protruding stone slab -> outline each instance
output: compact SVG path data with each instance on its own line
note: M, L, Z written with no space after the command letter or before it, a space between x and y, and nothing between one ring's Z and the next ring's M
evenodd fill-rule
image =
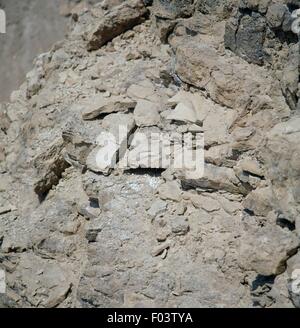
M143 22L147 13L147 10L141 0L127 0L121 5L116 7L109 12L98 22L94 25L89 27L90 30L86 33L86 38L88 42L87 46L88 50L96 50L119 35L123 33L137 25Z
M135 101L124 96L118 96L104 97L102 94L94 96L94 97L85 101L80 105L82 108L82 118L85 120L91 120L96 118L102 114L109 114L115 112L123 112L127 110L136 106L136 102Z
M236 176L233 169L224 167L218 167L207 163L204 167L204 174L202 178L196 179L186 179L183 172L178 172L177 176L181 179L183 184L187 187L194 188L199 188L209 190L224 190L234 194L242 194L246 195L250 192L242 185L240 181Z

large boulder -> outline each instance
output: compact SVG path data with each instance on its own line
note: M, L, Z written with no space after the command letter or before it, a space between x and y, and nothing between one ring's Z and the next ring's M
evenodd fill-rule
M277 125L270 131L267 137L265 150L263 154L266 164L267 174L271 181L272 182L273 194L276 200L275 205L278 211L282 213L285 219L296 224L296 230L300 236L300 223L299 219L300 207L300 148L299 144L300 132L300 118L296 117Z

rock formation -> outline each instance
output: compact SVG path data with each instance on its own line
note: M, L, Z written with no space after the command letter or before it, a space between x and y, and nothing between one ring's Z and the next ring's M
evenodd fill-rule
M13 307L299 307L300 296L293 287L299 279L300 213L300 189L299 52L298 36L292 32L296 19L297 2L290 0L249 1L245 0L155 0L151 1L127 0L110 3L101 2L87 10L73 14L69 33L64 41L55 44L49 52L39 55L25 83L11 95L11 102L1 104L0 113L0 268L6 272L7 293L0 296L0 305ZM190 135L201 137L205 162L202 176L194 176L187 167L177 168L163 161L162 152L175 159L183 136ZM170 145L148 147L149 137L154 135L154 145L161 145L161 139L170 141Z

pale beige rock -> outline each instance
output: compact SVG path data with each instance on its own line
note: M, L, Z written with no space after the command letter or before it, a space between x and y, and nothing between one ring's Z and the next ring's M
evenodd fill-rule
M135 127L135 121L133 115L134 114L114 113L106 116L102 121L102 127L106 130L113 134L116 138L118 140L118 136L120 135L122 136L124 132L123 131L125 127L128 129L128 134L132 133L131 132ZM122 144L122 140L120 140Z
M294 233L283 229L278 226L269 225L261 228L251 229L244 234L240 242L240 247L239 262L242 268L246 270L254 270L259 274L264 276L277 275L283 273L285 269L285 263L289 256L294 253L299 245L299 240Z
M209 197L207 197L200 195L191 195L190 198L193 205L197 208L202 208L206 211L208 212L212 212L216 211L220 209L220 204L215 200Z
M132 28L136 25L144 21L147 10L143 4L141 0L127 0L119 6L112 9L108 14L103 16L100 20L95 22L89 26L85 36L88 43L87 50L97 50L106 43L122 33Z
M127 90L127 95L131 98L136 100L140 99L144 99L151 100L151 96L153 96L155 92L155 89L153 85L150 81L145 80L138 84L134 84L130 86Z
M163 214L167 209L167 204L166 202L159 199L155 201L154 201L149 209L148 208L147 214L151 217L149 218L153 219L158 215Z
M189 225L187 219L183 216L178 216L174 218L172 218L170 223L172 232L177 235L184 235L188 233L189 229Z
M181 200L182 196L182 192L177 182L175 181L168 181L160 186L158 190L159 194L159 196L163 199L167 199L179 202Z
M300 133L300 118L296 117L286 122L281 123L275 126L268 134L265 148L263 152L263 156L266 161L266 176L271 179L273 193L278 208L290 222L294 222L298 220L299 214L300 195L299 191L300 179L300 151L299 147ZM296 227L297 231L300 231L299 222Z
M259 216L267 216L267 215L272 209L273 208L272 203L272 191L270 187L266 187L264 188L259 188L253 191L247 196L243 202L243 206L248 210Z
M228 168L224 167L218 167L210 164L206 164L204 168L204 174L202 178L192 179L186 179L182 172L178 172L177 175L182 181L184 185L192 187L210 190L224 190L230 192L234 194L247 194L248 190L241 184L239 180L234 173L233 169Z
M135 108L136 102L126 97L122 96L118 96L104 97L103 95L99 94L90 99L88 99L79 105L82 109L82 118L85 120L91 120L97 118L101 114L109 114L115 112L119 112L126 111L131 108Z
M169 135L164 133L163 134L158 131L154 130L155 131L142 129L136 132L133 137L130 147L124 156L124 157L120 163L120 167L127 168L135 169L140 168L167 168L170 166L171 148L169 143L166 144L164 141L169 139Z
M189 123L196 123L197 121L197 117L194 109L182 103L179 103L174 110L169 113L166 117L167 120L171 120Z
M142 127L147 127L151 126L158 125L160 121L159 109L158 105L152 102L145 100L138 100L137 104L134 111L134 116L137 126Z
M239 161L237 166L242 170L251 174L261 177L263 176L263 173L260 165L256 159L246 158L245 158L240 161Z
M170 241L168 241L164 243L153 248L152 252L151 250L151 254L154 258L155 257L159 255L165 250L170 248L172 244Z

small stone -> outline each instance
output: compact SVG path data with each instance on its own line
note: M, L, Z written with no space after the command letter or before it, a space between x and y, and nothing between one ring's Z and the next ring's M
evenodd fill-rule
M165 259L167 257L168 251L166 248L162 253L161 256L162 259Z
M135 32L132 30L130 30L126 32L122 35L122 39L124 40L127 40L133 38L135 36Z
M96 50L100 48L105 44L112 40L121 34L131 29L135 26L143 22L147 13L147 10L142 2L143 1L130 0L124 2L118 6L113 7L106 15L101 16L101 18L96 20L94 24L90 26L85 36L88 42L87 47L88 51Z
M82 206L78 209L78 213L85 217L86 218L91 220L97 218L100 214L101 212L99 208L93 207L89 205L84 205L86 206Z
M88 169L94 172L106 174L109 174L115 166L117 162L117 155L119 147L116 142L114 137L109 134L106 135L102 134L103 138L103 144L93 149L88 156L86 161L86 165Z
M167 203L165 201L158 199L159 200L155 200L153 204L152 204L150 208L147 212L151 219L154 219L156 216L161 214L165 212L167 208Z
M172 242L168 241L164 243L153 248L153 249L151 253L152 256L155 257L159 255L165 250L171 247L171 243Z
M171 228L173 233L179 235L185 235L189 230L189 225L185 217L181 216L177 216L171 220Z
M167 231L163 230L160 230L157 234L156 238L158 242L162 242L166 241L166 240L168 236L168 235Z
M99 233L102 230L100 229L90 229L86 232L86 236L85 236L88 241L91 242L95 242Z
M268 226L252 228L245 232L240 241L239 263L243 269L251 271L251 270L255 271L259 274L265 276L278 275L284 272L286 268L286 260L291 256L289 255L295 253L300 243L299 238L292 232L278 226L268 225Z
M135 122L132 114L118 113L112 113L114 114L110 114L103 118L102 123L102 127L106 130L113 134L116 138L116 140L121 133L122 135L122 131L125 127L127 129L129 134L135 127Z
M186 204L182 203L181 203L177 205L176 212L177 215L184 215L185 211L186 213L187 208Z
M163 199L167 199L172 200L178 202L181 200L182 196L182 192L177 182L175 181L168 181L160 186L158 190L159 194L159 196Z
M171 168L167 168L161 175L163 179L167 181L171 181L174 180L174 170Z
M239 179L237 178L233 169L225 167L219 167L214 165L208 164L204 164L204 174L201 178L191 179L185 177L185 172L178 172L177 175L178 178L181 179L183 185L186 187L200 188L208 190L224 190L234 194L248 194L249 191L245 188L245 186L241 184Z
M272 28L278 28L282 25L285 15L289 12L287 6L283 4L273 4L269 6L268 11L266 15L267 20L269 24Z
M160 133L157 130L153 131L149 129L145 128L146 129L139 129L134 135L129 148L122 159L119 163L119 166L123 168L129 168L133 169L142 168L151 168L156 169L163 168L165 169L169 167L169 159L171 155L171 147L165 143L161 142L169 135Z
M208 212L211 212L216 211L220 209L220 204L215 200L209 197L205 197L201 195L191 195L190 199L191 199L193 205L197 208L201 208Z
M134 50L127 52L125 56L126 60L128 61L140 59L142 56L137 50Z
M135 126L134 120L131 114L126 115L121 113L111 114L103 120L103 127L109 131L101 132L97 138L98 145L91 151L86 160L86 164L89 169L94 172L100 172L107 175L114 169L117 164L118 158L122 158L125 153L127 149L128 143L128 139L132 132Z

